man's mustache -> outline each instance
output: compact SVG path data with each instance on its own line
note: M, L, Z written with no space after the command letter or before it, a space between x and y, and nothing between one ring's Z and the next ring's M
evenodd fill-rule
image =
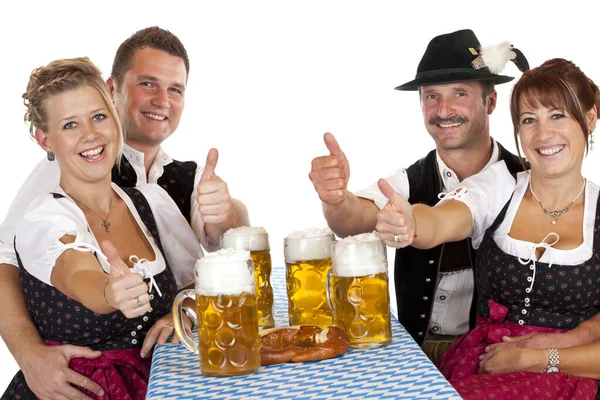
M463 123L468 121L468 119L464 117L459 116L454 116L447 118L443 119L438 116L433 117L428 121L430 125L444 124Z

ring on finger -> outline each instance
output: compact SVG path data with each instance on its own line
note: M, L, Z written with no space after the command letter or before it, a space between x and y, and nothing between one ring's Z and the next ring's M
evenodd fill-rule
M167 324L163 326L164 327L160 329L169 328L171 330L173 330L173 326L171 324Z
M397 242L398 244L399 240L398 234L394 234L393 239L396 244Z
M142 303L139 296L136 299L136 303L138 307L142 307Z

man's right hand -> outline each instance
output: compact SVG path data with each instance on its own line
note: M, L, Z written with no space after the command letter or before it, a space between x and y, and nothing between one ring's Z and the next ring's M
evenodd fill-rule
M71 345L50 346L43 344L30 347L27 351L27 359L23 359L20 366L28 386L35 395L42 400L51 399L76 399L91 400L91 398L85 395L78 389L70 385L75 385L91 392L101 397L105 394L101 387L90 379L70 369L68 364L72 358L81 357L92 359L99 357L102 353L98 351L94 351L86 347L79 347Z
M334 137L331 133L324 133L324 139L325 143L331 155L314 158L312 162L312 168L309 177L319 195L322 202L333 205L342 203L348 196L347 186L350 174L349 162Z

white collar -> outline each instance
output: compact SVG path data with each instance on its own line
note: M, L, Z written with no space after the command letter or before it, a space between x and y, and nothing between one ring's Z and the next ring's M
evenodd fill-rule
M156 183L162 174L165 166L173 162L172 158L165 153L161 146L150 169L148 178L146 175L144 161L145 154L142 152L137 150L124 143L122 152L135 170L137 178L136 186L146 183Z
M455 172L449 168L439 155L439 154L436 150L436 159L438 167L442 180L442 192L448 192L454 190L460 181L459 181L457 176ZM500 153L499 146L497 142L492 138L493 151L491 156L487 163L482 170L486 169L491 165L499 161Z

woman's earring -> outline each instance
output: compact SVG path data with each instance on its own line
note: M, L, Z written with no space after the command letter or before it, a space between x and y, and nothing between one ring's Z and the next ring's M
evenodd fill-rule
M47 157L48 161L54 161L55 159L55 155L52 151L48 151L50 152L47 152Z
M590 146L590 150L594 151L593 150L594 146L594 134L593 132L590 136L590 140L589 144Z

